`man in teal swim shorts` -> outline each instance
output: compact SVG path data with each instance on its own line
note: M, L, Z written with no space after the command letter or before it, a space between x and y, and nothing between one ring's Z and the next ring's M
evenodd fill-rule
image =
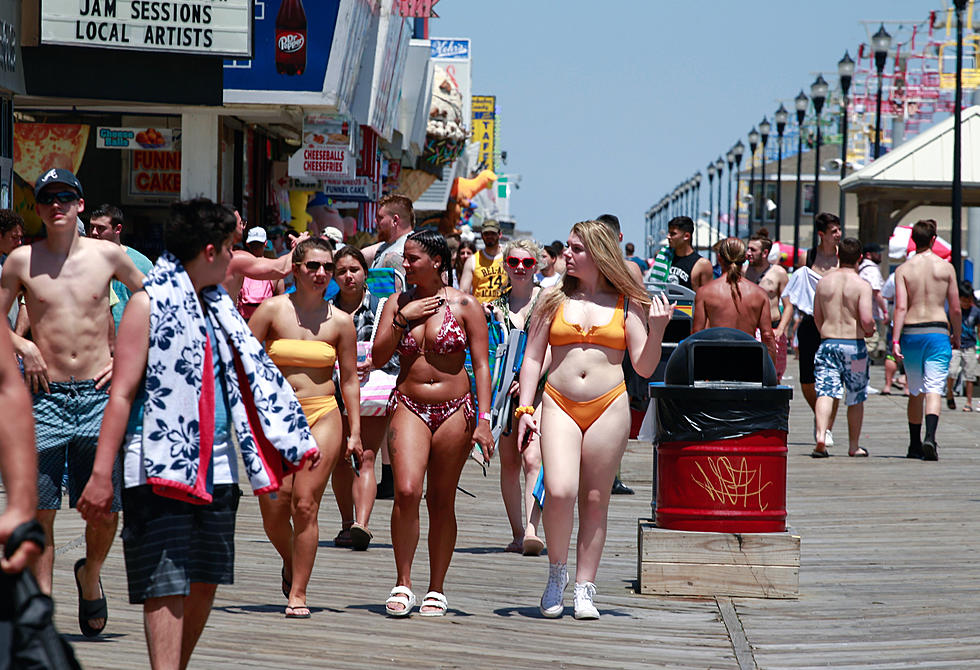
M952 349L960 346L961 314L956 277L953 266L933 253L932 246L936 239L936 221L921 220L913 225L911 235L916 248L915 255L899 267L895 274L896 302L892 348L897 359L904 360L909 393L908 416L910 439L907 457L933 461L938 460L936 433L942 400L945 390ZM924 408L926 431L925 439L920 439ZM945 305L949 304L948 321Z

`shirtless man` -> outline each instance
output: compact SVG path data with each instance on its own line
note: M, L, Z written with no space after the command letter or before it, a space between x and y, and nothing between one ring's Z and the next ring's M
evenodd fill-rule
M792 310L788 308L789 298L782 298L784 309L781 314L780 307L781 295L789 280L786 270L778 264L771 264L768 259L772 246L772 241L766 236L756 234L751 237L747 246L746 256L748 261L748 267L745 273L745 278L755 283L768 295L769 301L771 323L776 344L776 356L773 360L778 378L781 380L787 366L787 341L786 330L791 320Z
M872 315L872 293L870 285L857 274L857 265L861 259L861 245L855 238L845 238L838 246L839 267L829 272L818 282L814 298L814 319L822 340L817 351L815 363L816 391L816 448L810 453L813 458L824 458L830 455L826 448L826 435L835 401L844 388L846 395L849 447L849 456L867 457L869 452L858 445L863 418L863 403L867 397L868 373L868 354L864 338L874 331L874 321Z
M236 249L228 266L226 278L221 284L229 294L233 302L237 303L245 276L257 280L268 280L277 281L286 277L292 270L292 254L287 254L278 258L267 258L260 256L256 256L244 249ZM242 241L244 229L244 222L236 208L234 212L237 221L233 244L237 246ZM309 233L302 233L292 243L293 247L299 242L309 237Z
M746 246L739 238L726 238L719 247L719 258L722 268L722 276L709 282L696 291L692 333L713 327L724 327L735 328L753 336L758 330L772 360L776 359L776 345L772 329L768 295L764 291L743 276L741 268L746 256Z
M364 257L371 268L392 268L402 272L404 246L408 235L414 231L415 215L411 199L401 194L390 194L383 197L379 202L375 220L378 237L381 241L362 250ZM402 290L399 286L395 290Z
M912 226L912 239L916 247L916 254L901 265L895 273L896 297L892 348L897 360L904 360L909 394L907 413L910 436L907 457L933 461L938 460L936 432L952 350L960 346L961 322L962 314L958 296L958 288L953 266L932 253L932 246L936 238L936 221L921 220ZM920 440L924 405L926 432L925 439ZM945 307L948 302L948 321Z
M823 211L815 217L815 225L819 242L818 246L807 251L805 268L798 268L788 282L783 295L788 301L789 309L784 310L783 318L789 324L795 308L802 314L797 330L800 386L806 400L812 411L816 413L815 367L815 356L820 343L820 334L812 315L814 292L818 279L838 266L837 247L841 237L841 228L838 216ZM839 403L835 403L830 422L832 429ZM833 446L833 438L828 428L826 436L827 446Z
M35 185L36 211L46 226L46 239L14 250L5 263L0 285L0 313L6 313L17 294L23 291L34 342L12 335L15 351L23 362L26 381L32 393L39 467L38 520L46 530L46 548L34 569L43 592L51 593L54 556L53 523L61 502L61 487L67 460L69 507L74 507L90 475L102 416L108 397L105 387L111 378L109 287L113 278L121 280L132 292L140 289L144 278L120 245L78 236L78 214L84 210L83 189L74 174L65 169L51 169L41 175ZM100 583L100 571L113 539L121 506L118 468L114 478L116 495L109 518L86 523L86 557L75 563L75 577L80 586L80 627L85 636L97 636L106 625L107 609Z

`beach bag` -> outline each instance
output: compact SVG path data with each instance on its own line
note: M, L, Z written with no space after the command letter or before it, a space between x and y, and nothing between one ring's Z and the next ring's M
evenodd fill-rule
M367 379L360 385L360 416L385 416L388 400L397 380L397 375L388 373L380 369L375 369L370 372ZM373 344L383 308L388 298L383 296L377 305L369 346Z

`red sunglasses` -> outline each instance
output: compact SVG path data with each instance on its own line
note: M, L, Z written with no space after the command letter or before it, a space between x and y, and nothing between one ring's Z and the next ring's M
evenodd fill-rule
M507 265L511 268L516 269L522 265L526 269L530 269L536 265L536 259L528 257L520 258L511 256L506 259Z

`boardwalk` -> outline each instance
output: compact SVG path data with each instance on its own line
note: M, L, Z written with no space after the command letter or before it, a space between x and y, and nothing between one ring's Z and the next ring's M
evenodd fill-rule
M847 459L842 412L833 459L810 460L812 417L798 392L791 418L788 499L790 523L802 536L799 600L672 598L635 595L637 518L650 516L651 457L649 445L632 442L623 465L624 478L638 495L612 499L609 540L598 582L599 622L577 622L569 614L557 621L540 619L536 607L546 576L546 559L506 554L501 549L510 540L494 470L487 479L469 465L461 484L478 498L459 495L459 545L446 583L451 613L444 619L391 620L383 615L383 600L395 579L387 522L391 501L378 502L373 525L377 542L363 555L331 546L339 524L335 504L327 497L321 515L322 546L310 588L311 620L283 620L278 558L263 536L257 504L250 495L243 499L238 521L236 585L219 589L215 608L192 663L192 668L536 668L833 668L980 667L980 415L945 411L940 424L940 462L928 463L904 460L907 432L903 398L874 396L868 401L864 444L872 452L869 459ZM70 511L58 517L55 584L58 628L69 635L86 669L147 667L140 609L127 604L121 544L113 545L103 580L110 604L108 635L94 643L78 636L71 565L82 554L79 517ZM424 594L427 572L424 542L416 559L415 590ZM872 379L880 387L881 367L875 367Z

